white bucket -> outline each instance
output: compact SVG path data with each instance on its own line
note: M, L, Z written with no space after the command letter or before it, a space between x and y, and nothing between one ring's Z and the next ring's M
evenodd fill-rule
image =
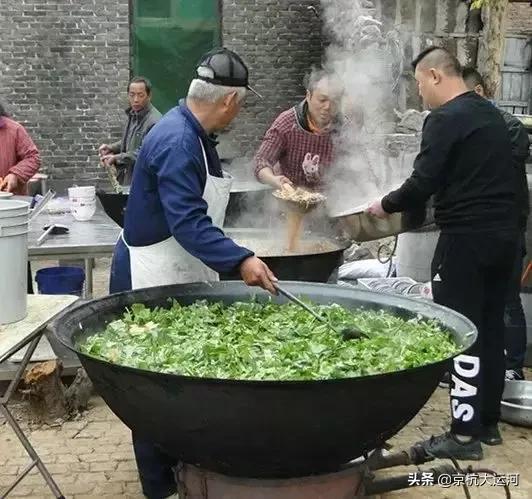
M68 189L68 193L71 207L71 213L77 221L88 221L93 217L96 211L96 191L94 186L86 186L82 187L73 187Z
M96 190L95 186L83 186L81 187L74 187L68 188L68 192L69 198L73 198L82 197L82 198L89 197L96 197Z
M398 236L397 252L397 263L396 268L398 277L410 277L419 282L427 282L431 280L431 264L439 236L439 231L435 228L428 228L416 231L404 233Z
M24 318L27 314L27 295L28 227L29 204L23 201L1 200L0 206L0 325L16 322Z
M77 221L87 221L91 219L94 215L96 211L96 200L87 200L76 198L75 200L71 200L71 213Z

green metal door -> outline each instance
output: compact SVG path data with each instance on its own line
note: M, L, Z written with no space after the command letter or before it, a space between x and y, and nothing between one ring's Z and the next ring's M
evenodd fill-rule
M153 103L163 114L176 104L178 99L185 96L196 64L203 53L220 44L221 34L221 13L220 0L132 0L131 23L131 41L132 45L131 56L131 69L134 76L142 75L150 79L153 85Z

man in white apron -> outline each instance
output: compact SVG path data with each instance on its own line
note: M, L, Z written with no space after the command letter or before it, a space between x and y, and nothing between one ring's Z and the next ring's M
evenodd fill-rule
M116 246L112 263L110 291L115 292L162 285L218 280L218 272L230 272L238 269L246 284L260 286L275 294L274 283L276 279L268 267L249 250L239 246L221 231L230 194L231 179L224 178L212 135L226 127L238 114L247 89L251 89L248 84L248 71L242 59L234 52L224 49L215 49L204 56L199 64L185 100L166 114L152 129L145 138L138 155L126 211L123 232ZM161 499L177 493L173 469L177 462L156 445L133 435L134 448L144 493L150 499Z

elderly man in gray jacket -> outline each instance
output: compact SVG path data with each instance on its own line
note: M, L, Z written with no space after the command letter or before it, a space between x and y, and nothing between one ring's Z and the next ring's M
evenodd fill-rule
M138 76L132 79L128 86L128 94L129 106L126 111L127 123L121 140L111 144L102 144L99 148L100 159L105 167L115 167L117 171L117 180L122 185L130 185L138 152L144 137L160 118L161 114L151 103L151 95L152 87L150 81L146 78Z

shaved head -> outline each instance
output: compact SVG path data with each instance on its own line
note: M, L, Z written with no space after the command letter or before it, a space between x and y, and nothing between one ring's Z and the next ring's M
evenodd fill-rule
M419 54L417 58L411 63L414 70L418 69L421 70L438 69L448 76L461 76L462 70L460 63L457 58L445 49L440 47L429 47Z
M438 47L429 47L421 53L412 63L419 93L423 100L425 106L430 109L434 109L442 105L458 95L467 92L467 88L462 77L462 68L457 58L444 48Z

